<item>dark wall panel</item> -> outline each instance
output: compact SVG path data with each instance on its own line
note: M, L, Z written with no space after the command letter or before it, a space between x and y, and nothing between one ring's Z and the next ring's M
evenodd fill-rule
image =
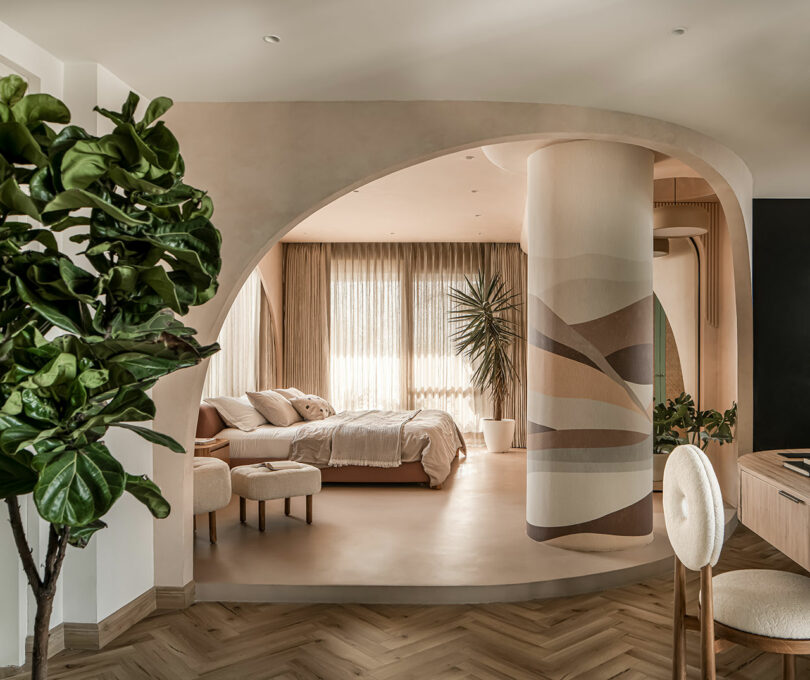
M754 338L754 450L782 448L810 448L810 199L755 199L753 206L753 287Z

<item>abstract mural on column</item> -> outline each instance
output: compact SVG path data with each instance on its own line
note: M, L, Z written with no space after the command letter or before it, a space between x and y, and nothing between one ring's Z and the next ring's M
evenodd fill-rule
M643 544L652 539L652 397L653 393L652 212L652 153L639 147L601 142L576 142L542 150L529 160L530 198L528 345L528 474L527 531L530 537L562 547L584 550L613 550ZM578 178L580 194L566 190L560 177L568 173ZM543 188L532 198L533 183Z

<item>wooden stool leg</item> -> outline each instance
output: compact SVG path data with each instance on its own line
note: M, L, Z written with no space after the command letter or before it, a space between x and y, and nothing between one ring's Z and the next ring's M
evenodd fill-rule
M284 512L286 516L289 516L291 511L291 499L289 498L285 498L284 501Z
M673 680L686 680L686 638L685 617L686 613L685 590L685 567L676 556L674 560L675 565L674 578L673 638Z
M795 680L796 674L795 655L785 654L783 657L783 680Z
M244 524L247 520L246 515L246 500L244 497L240 497L239 501L240 509L240 522Z
M265 501L258 501L258 510L259 530L263 532L265 531Z
M212 545L217 543L216 518L216 512L209 512L209 539Z
M307 524L312 524L312 513L313 515L312 509L313 495L306 495L306 520Z
M701 601L700 611L701 661L701 680L715 680L716 676L715 648L714 639L713 597L712 580L712 565L707 565L700 571Z

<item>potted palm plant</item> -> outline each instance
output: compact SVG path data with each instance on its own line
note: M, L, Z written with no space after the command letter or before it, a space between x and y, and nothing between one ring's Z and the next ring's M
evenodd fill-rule
M472 381L475 388L490 394L493 405L493 417L483 419L483 432L487 450L491 452L507 452L512 444L515 426L515 420L503 418L504 399L514 380L519 379L510 355L510 347L517 340L521 339L517 323L511 314L520 308L521 303L511 289L507 287L499 274L489 275L482 270L473 281L465 276L465 289L451 288L449 295L454 305L450 315L450 324L456 328L451 336L457 354L465 356L471 363L474 369Z

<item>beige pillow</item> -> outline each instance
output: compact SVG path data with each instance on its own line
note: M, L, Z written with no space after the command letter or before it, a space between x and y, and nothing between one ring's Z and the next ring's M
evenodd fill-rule
M271 390L288 400L298 397L305 397L306 395L304 392L296 388L286 388L282 389L277 389Z
M251 431L267 422L264 416L257 411L250 403L246 397L234 398L236 397L214 397L203 400L207 403L216 408L226 425L233 428L237 428L243 431Z
M273 425L284 427L292 424L301 421L301 416L287 399L274 391L255 392L247 392L246 396L255 409Z
M332 415L333 410L329 404L323 399L315 395L306 395L302 397L294 397L289 401L292 405L305 420L310 421L324 419Z

